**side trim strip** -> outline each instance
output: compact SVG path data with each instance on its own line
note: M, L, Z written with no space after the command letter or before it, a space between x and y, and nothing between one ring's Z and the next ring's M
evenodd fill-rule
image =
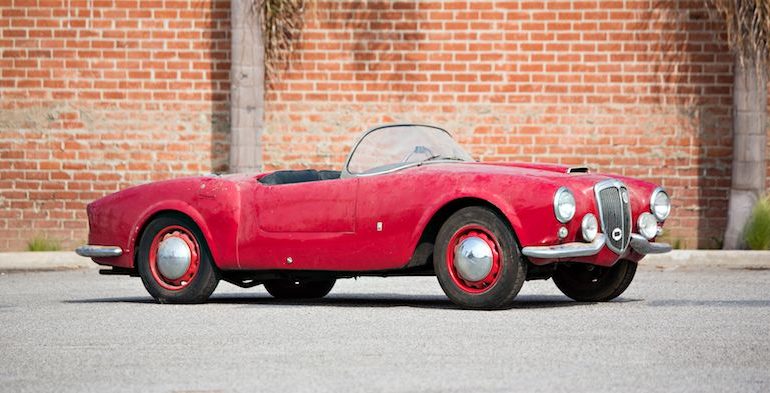
M88 245L84 245L79 247L74 251L79 255L85 257L116 257L122 255L123 251L120 247L114 246Z

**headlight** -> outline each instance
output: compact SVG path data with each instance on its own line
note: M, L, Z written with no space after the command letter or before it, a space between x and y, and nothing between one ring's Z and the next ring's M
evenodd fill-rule
M590 242L595 239L598 232L598 222L596 218L593 214L589 213L583 217L581 225L583 240Z
M657 187L653 192L651 198L650 206L650 210L658 221L662 221L666 219L669 215L671 206L669 197L665 191L661 187Z
M575 199L572 193L565 187L561 187L556 192L554 198L554 209L557 220L563 223L570 221L574 216L576 208L575 203Z
M653 238L657 235L658 227L657 228L658 223L655 217L651 213L645 212L638 217L638 223L637 221L639 233L644 237L649 240Z

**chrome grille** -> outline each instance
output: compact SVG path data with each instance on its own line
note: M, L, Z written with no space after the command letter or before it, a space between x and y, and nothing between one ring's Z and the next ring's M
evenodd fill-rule
M629 198L627 188L620 182L613 180L609 180L598 183L595 187L595 190L599 212L602 231L606 236L606 241L609 248L619 254L624 252L630 241L631 229L631 216Z

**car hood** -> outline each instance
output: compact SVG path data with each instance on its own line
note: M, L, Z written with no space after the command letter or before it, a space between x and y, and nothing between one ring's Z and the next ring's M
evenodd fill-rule
M542 181L558 183L568 183L573 184L577 183L594 184L600 181L617 177L600 174L584 172L578 172L568 173L570 167L552 164L521 163L473 162L448 162L443 165L425 165L425 167L434 170L454 172L459 173L467 173L497 175L516 176L541 179Z
M498 166L519 168L560 173L562 174L579 173L588 173L588 168L584 166L574 166L572 167L563 165L555 164L530 163L520 162L507 162L503 163L491 162L489 163L480 163L484 165L493 165Z
M522 184L549 183L555 187L568 186L572 191L593 196L595 183L610 179L619 180L627 186L632 194L638 194L638 198L647 198L655 185L645 181L618 175L583 172L576 172L568 173L569 166L549 164L521 163L448 162L435 165L424 165L424 170L433 171L469 176L510 176L522 178Z

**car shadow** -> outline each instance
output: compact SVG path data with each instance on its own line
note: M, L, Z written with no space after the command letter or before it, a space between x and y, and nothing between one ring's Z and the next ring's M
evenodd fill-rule
M249 306L280 307L300 306L305 307L379 307L383 308L404 307L435 309L459 310L461 309L444 296L440 295L401 295L379 294L333 294L321 299L308 299L296 300L276 299L266 295L238 294L219 294L213 296L208 300L207 304L229 304ZM521 295L508 309L534 309L572 307L577 307L595 304L591 302L575 302L563 296L555 295ZM149 297L116 297L112 298L80 299L64 301L64 303L75 304L112 303L156 304L155 300ZM641 301L641 299L628 299L620 298L612 302L617 303Z

